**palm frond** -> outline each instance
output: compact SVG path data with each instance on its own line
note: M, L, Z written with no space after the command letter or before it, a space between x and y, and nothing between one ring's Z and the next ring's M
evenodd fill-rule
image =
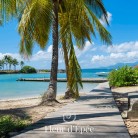
M84 0L87 5L87 6L91 7L89 9L99 18L104 17L104 19L109 26L109 24L107 19L108 17L108 15L103 3L102 0Z
M18 18L20 11L25 7L26 3L27 0L0 0L0 21L2 25L5 21L6 22L15 17Z
M52 20L52 4L50 0L39 0L41 1L35 0L30 0L30 1L27 5L25 9L21 19L19 25L18 29L21 36L21 38L22 44L26 44L26 42L23 43L23 41L27 41L28 38L39 44L42 49L44 49L49 39L49 34L51 26ZM25 46L27 47L29 45L24 45L25 48ZM30 54L30 51L28 51L28 54ZM23 45L22 46L23 48ZM27 48L26 49L27 51Z

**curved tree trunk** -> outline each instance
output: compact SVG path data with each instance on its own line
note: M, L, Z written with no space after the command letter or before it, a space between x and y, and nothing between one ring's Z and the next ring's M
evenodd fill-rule
M58 0L53 0L53 9L54 13L53 22L53 32L52 36L53 40L53 49L52 58L51 71L50 82L48 90L45 92L42 98L41 106L42 105L52 105L58 102L56 101L57 87L57 79L58 63Z
M64 53L65 66L66 70L67 84L67 92L66 90L64 98L66 99L73 98L74 97L73 92L71 89L69 82L69 64L68 53L66 45L66 41L62 40L62 45Z

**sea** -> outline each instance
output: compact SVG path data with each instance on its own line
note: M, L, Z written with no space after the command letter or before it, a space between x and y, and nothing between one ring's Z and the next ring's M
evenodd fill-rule
M47 90L49 83L47 82L29 82L17 81L17 79L22 78L48 78L50 77L50 73L39 73L35 74L0 74L0 100L22 98L35 97L40 96ZM96 74L99 72L109 72L112 70L110 69L82 69L82 78L98 78L100 77ZM89 92L95 87L99 84L96 83L83 83L83 89L78 90L81 92ZM58 82L57 89L57 95L61 95L65 93L66 89L66 82ZM64 73L58 73L58 78L66 78L66 74Z

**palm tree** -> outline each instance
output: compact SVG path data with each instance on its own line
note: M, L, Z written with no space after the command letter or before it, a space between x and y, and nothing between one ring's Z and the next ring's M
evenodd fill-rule
M19 27L19 32L21 36L21 48L20 52L24 51L25 53L26 49L28 53L31 54L32 49L34 40L40 44L41 48L44 49L46 44L48 40L51 27L52 25L53 34L52 32L53 44L53 51L51 69L51 74L49 87L47 93L47 98L45 102L46 103L50 101L56 101L55 98L56 98L57 82L58 59L58 14L59 0L35 0L25 1L22 7L24 7L20 11L22 0L8 0L10 1L1 0L0 3L0 9L3 16L2 16L3 21L4 20L6 16L6 21L13 14L15 17L19 10L22 14L20 17L21 21ZM21 28L24 30L24 26L26 26L30 29L24 31L21 30ZM32 34L28 34L29 31L32 31Z
M79 0L73 1L75 0L65 1L60 0L59 3L55 0L52 1L46 0L45 1L41 0L38 2L37 0L33 0L28 2L21 19L19 26L19 32L21 36L21 47L20 51L22 54L22 52L31 54L32 52L33 44L35 41L40 45L42 49L45 48L46 43L48 39L48 35L50 31L51 23L53 24L53 51L52 62L50 82L49 88L46 94L45 94L46 99L43 99L43 103L47 103L47 101L55 101L56 93L57 78L58 58L58 17L59 9L58 11L59 4L62 11L64 11L65 3L68 3L67 8L70 3L74 3L74 7L80 4L87 4L83 2L86 2L91 5L92 9L95 9L93 14L86 5L84 8L88 10L87 11L89 14L91 18L90 22L86 20L87 24L87 25L93 22L97 29L100 34L102 40L106 42L110 39L110 35L106 35L104 34L108 33L104 27L99 23L97 17L100 17L100 13L104 13L105 19L107 18L106 13L101 2L101 0L93 0L89 1ZM76 16L71 20L72 16L71 17L71 13L68 18L70 19L69 21L75 22L71 25L76 25L71 29L69 25L69 29L70 31L75 33L75 38L78 39L77 43L81 44L85 44L84 43L85 38L88 38L90 41L89 33L92 32L93 28L94 27L88 28L92 30L87 32L86 32L85 36L82 35L85 30L81 30L81 33L78 33L80 35L77 35L77 31L78 25L81 28L84 24L79 25L80 23L78 18L82 16ZM68 49L67 45L71 43L69 58L69 62L70 68L73 68L73 59L76 59L75 62L77 66L77 70L80 71L79 66L77 60L75 56L75 52L71 41L72 39L71 34L73 33L66 33L66 27L64 24L64 33L60 33L62 34L67 34L64 36L68 36L69 41L68 39L66 46L66 40L65 43L67 51L69 53ZM74 10L75 8L75 12L78 12L78 6L77 8L73 7ZM82 14L81 10L79 10L80 15ZM103 9L102 11L100 8L101 6ZM94 13L97 13L96 17ZM85 19L89 19L89 17L85 18ZM77 74L81 74L79 73L76 71ZM79 24L76 23L77 20ZM77 78L74 79L74 83L76 79ZM72 85L71 87L75 84L70 84ZM80 20L83 21L85 20Z
M3 58L1 61L0 59L0 63L1 69L5 70L4 69L5 62Z
M16 60L18 59L13 59L12 64L14 67L15 72L16 70L16 66L20 63Z
M95 34L94 29L92 29L96 26L98 30L99 34L100 32L101 39L108 43L112 42L111 41L110 38L111 38L109 33L106 30L100 23L99 21L94 14L89 14L91 13L87 6L83 7L84 9L85 7L85 13L83 17L78 20L75 18L77 17L81 17L82 12L81 13L82 8L79 12L78 11L80 9L79 5L76 9L78 9L75 12L72 9L72 14L78 12L80 14L77 14L80 16L70 15L67 21L65 19L63 22L65 21L66 25L65 23L61 32L64 36L60 38L66 38L65 35L67 29L73 32L76 39L78 39L78 41L77 42L81 44L78 46L83 45L84 45L85 39L86 37L89 41L90 40L90 36L89 33L91 32L94 36ZM78 68L77 68L75 76L80 77L80 67L77 61L78 60L73 60L76 64ZM86 13L88 12L90 17L94 20L93 24L95 24L94 27L92 26L90 21ZM64 11L63 10L59 11L63 13L60 14L64 16L61 17L67 17ZM82 22L82 24L80 26L80 33L78 33L78 24L80 24L80 21ZM78 88L76 84L70 84L70 86L75 88L75 86L77 90ZM105 14L105 18L107 13L104 10L104 9L101 5L101 8L103 8L103 13ZM22 48L21 50L26 52L29 49L24 49ZM26 31L26 34L23 35L24 37L27 34L30 34L30 32L27 33L26 29L24 32ZM71 25L74 26L74 28L68 29ZM79 78L77 81L80 84L81 79ZM75 52L73 52L73 47L72 49L71 47L72 51L72 52L69 53L74 53L75 55ZM78 4L74 3L74 5L77 5L79 4L80 1L79 0ZM70 16L71 17L76 17L72 19L74 20L71 20ZM71 4L70 8L71 10L73 6ZM64 53L66 52L67 53L67 51L65 51L65 45L64 48ZM77 78L73 78L74 82L77 80L75 79ZM67 61L66 63L68 63L68 60L69 59L65 58ZM72 21L72 25L68 24ZM61 19L63 18L59 18L59 22ZM31 53L30 51L32 50L29 50L30 54ZM63 54L66 56L67 54ZM65 5L69 5L69 2L68 4ZM66 7L69 8L69 7L70 6ZM84 20L85 18L86 20L86 21ZM25 24L21 25L24 26L24 25ZM71 81L70 81L71 83L73 82ZM69 1L64 1L67 2ZM26 28L28 27L23 27ZM72 59L74 58L69 58ZM67 75L70 76L72 75ZM83 22L85 22L84 24ZM31 24L30 26L32 26ZM75 29L76 27L77 29ZM69 74L68 72L67 74ZM73 1L72 2L73 4ZM61 10L61 7L60 8ZM61 25L60 26L61 28ZM90 27L87 27L88 26ZM80 35L77 35L78 34ZM74 57L75 59L75 56Z
M21 70L23 68L24 64L24 62L22 61L20 62Z
M11 70L11 67L13 62L13 58L9 55L7 55L7 62L9 65L9 70Z
M7 70L8 68L7 69L8 63L8 55L5 55L3 59L5 63L6 67Z
M61 35L62 41L62 46L64 53L65 64L66 68L67 80L67 87L68 89L66 93L65 98L72 96L72 94L76 93L75 97L76 96L78 96L78 90L79 84L82 88L81 77L81 69L77 60L74 49L72 45L72 41L71 38L70 38L68 42L67 41L69 37L73 37L70 35L72 34L75 39L77 44L78 44L79 48L83 48L85 40L88 39L91 43L91 39L90 34L92 34L95 38L95 32L94 28L97 28L97 30L99 33L102 40L103 41L108 44L111 44L111 36L107 31L102 25L98 19L98 15L100 17L104 15L105 19L106 22L107 20L107 13L103 6L102 2L100 0L99 3L95 0L95 4L94 2L92 6L100 8L95 9L102 12L97 14L94 8L93 9L91 12L87 6L89 5L87 4L91 4L90 1L84 1L86 4L79 3L74 6L75 3L70 3L70 8L69 7L69 6L66 9L66 13L65 11L65 7L64 6L64 11L61 11L61 14L58 16L62 19L59 19L60 27L60 31L64 36L62 37ZM76 9L71 7L75 7L76 5ZM69 55L71 54L75 55L73 56ZM70 18L70 16L73 17L75 18ZM78 17L78 20L75 19ZM69 5L69 4L65 4L65 5ZM68 9L69 12L67 12ZM93 14L94 12L95 14L95 15Z
M2 61L0 59L0 71L2 68Z
M39 44L42 49L44 49L49 38L50 30L52 25L52 33L53 45L52 60L51 69L50 82L49 87L45 95L46 98L42 100L42 104L46 104L58 102L56 101L57 87L57 80L58 60L58 13L59 1L57 0L41 0L39 1L35 0L31 0L33 1L29 1L28 4L25 9L20 22L19 25L19 32L21 36L21 47L20 52L25 54L27 53L31 54L33 52L32 51L34 40ZM41 19L41 23L40 21Z

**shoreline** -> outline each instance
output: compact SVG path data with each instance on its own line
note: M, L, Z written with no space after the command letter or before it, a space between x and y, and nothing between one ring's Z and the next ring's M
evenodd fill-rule
M15 81L20 81L33 82L49 82L50 80L50 78L20 78ZM103 83L108 81L108 79L106 78L82 78L82 82L91 83ZM67 79L65 78L57 78L57 82L67 82Z
M0 99L0 102L13 102L11 101L15 102L13 101L26 100L30 100L41 99L41 96L29 96L31 97L27 97L17 98L19 97L15 98L10 98L4 99ZM58 96L57 94L57 99L58 99L63 96L65 95L63 94L59 94ZM80 94L79 92L80 96L86 94L88 92L80 92Z

